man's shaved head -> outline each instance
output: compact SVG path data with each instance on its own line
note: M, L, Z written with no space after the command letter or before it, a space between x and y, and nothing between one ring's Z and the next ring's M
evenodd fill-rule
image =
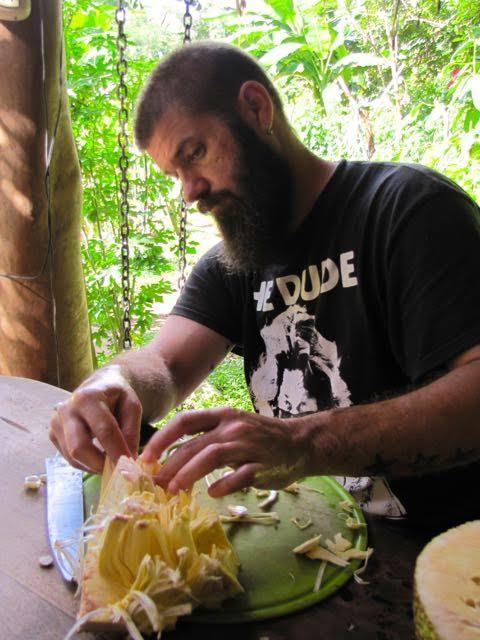
M181 108L192 114L209 113L227 116L235 111L240 88L245 81L252 80L257 81L266 88L278 113L283 114L283 107L277 91L264 71L252 57L234 46L217 42L203 41L184 46L170 54L159 63L151 75L138 102L135 121L135 137L138 147L143 150L147 148L156 127L163 115L172 107Z

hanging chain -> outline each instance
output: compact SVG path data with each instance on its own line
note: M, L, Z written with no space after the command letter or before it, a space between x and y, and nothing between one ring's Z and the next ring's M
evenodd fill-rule
M190 33L192 25L192 20L193 22L192 16L190 12L190 6L195 4L194 0L184 0L185 4L185 12L183 18L184 31L184 35L183 44L191 42L191 35Z
M178 265L179 269L178 286L178 292L182 291L186 281L186 237L187 215L187 204L183 197L181 199L181 206L179 228L179 252Z
M130 349L132 345L131 339L130 292L129 245L129 207L128 196L129 188L128 171L129 161L127 153L128 143L127 127L128 121L128 110L126 104L128 91L125 79L128 67L125 55L127 41L124 29L126 15L125 0L118 0L118 7L115 13L115 18L118 28L117 42L118 60L116 66L118 77L117 95L119 102L119 109L118 113L119 125L118 142L121 152L118 164L121 176L119 185L121 198L120 203L121 231L121 274L123 309L123 349Z
M186 281L186 242L187 220L187 204L184 198L182 196L181 204L179 228L178 267L179 271L178 284L178 288L179 292L182 291ZM185 12L183 18L184 32L183 45L187 44L191 42L191 38L192 16L190 12L190 7L194 4L194 0L184 0L185 4Z

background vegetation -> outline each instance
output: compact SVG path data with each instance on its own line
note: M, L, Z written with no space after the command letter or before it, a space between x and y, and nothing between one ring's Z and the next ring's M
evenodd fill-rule
M328 160L340 158L416 162L435 168L453 179L480 201L480 4L465 0L247 0L247 10L239 17L234 0L205 1L193 8L192 39L209 38L233 42L257 57L281 90L289 116L301 140ZM64 0L64 18L72 120L82 168L84 191L83 257L93 338L99 365L121 349L121 305L118 196L117 98L115 0ZM130 170L130 205L133 341L140 346L157 326L164 296L175 290L179 187L158 172L148 160L137 153L132 144ZM132 114L135 99L147 75L162 55L182 42L183 1L171 0L130 0L127 18L129 110ZM242 379L242 362L232 358L218 368L187 406L212 406L226 403L246 408L250 405ZM188 249L193 262L197 246L191 235Z

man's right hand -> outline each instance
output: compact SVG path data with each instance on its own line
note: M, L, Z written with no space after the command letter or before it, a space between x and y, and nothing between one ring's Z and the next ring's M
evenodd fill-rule
M101 474L106 454L114 463L121 455L136 456L138 449L142 409L138 396L122 374L120 366L115 363L97 371L78 387L69 399L57 405L51 420L49 433L50 439L64 457L72 465L85 471Z

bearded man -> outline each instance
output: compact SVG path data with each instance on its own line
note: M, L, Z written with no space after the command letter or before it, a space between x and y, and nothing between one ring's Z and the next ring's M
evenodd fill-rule
M165 325L149 345L120 356L86 380L67 402L58 407L51 422L51 439L73 466L101 473L105 454L115 460L122 454L137 454L141 421L156 421L190 394L231 349L242 354L255 412L243 412L226 407L181 413L149 440L141 456L152 461L181 436L200 434L176 449L161 469L157 482L176 492L226 464L235 470L209 486L211 496L222 496L248 486L279 488L308 475L334 474L356 494L364 508L395 518L455 520L479 515L476 485L480 463L480 232L478 208L462 190L446 178L424 167L389 163L328 162L315 156L298 140L287 121L276 89L255 60L230 45L201 42L175 51L155 68L138 103L135 139L163 171L181 181L185 199L213 216L224 239L198 262ZM456 486L464 499L447 502Z

